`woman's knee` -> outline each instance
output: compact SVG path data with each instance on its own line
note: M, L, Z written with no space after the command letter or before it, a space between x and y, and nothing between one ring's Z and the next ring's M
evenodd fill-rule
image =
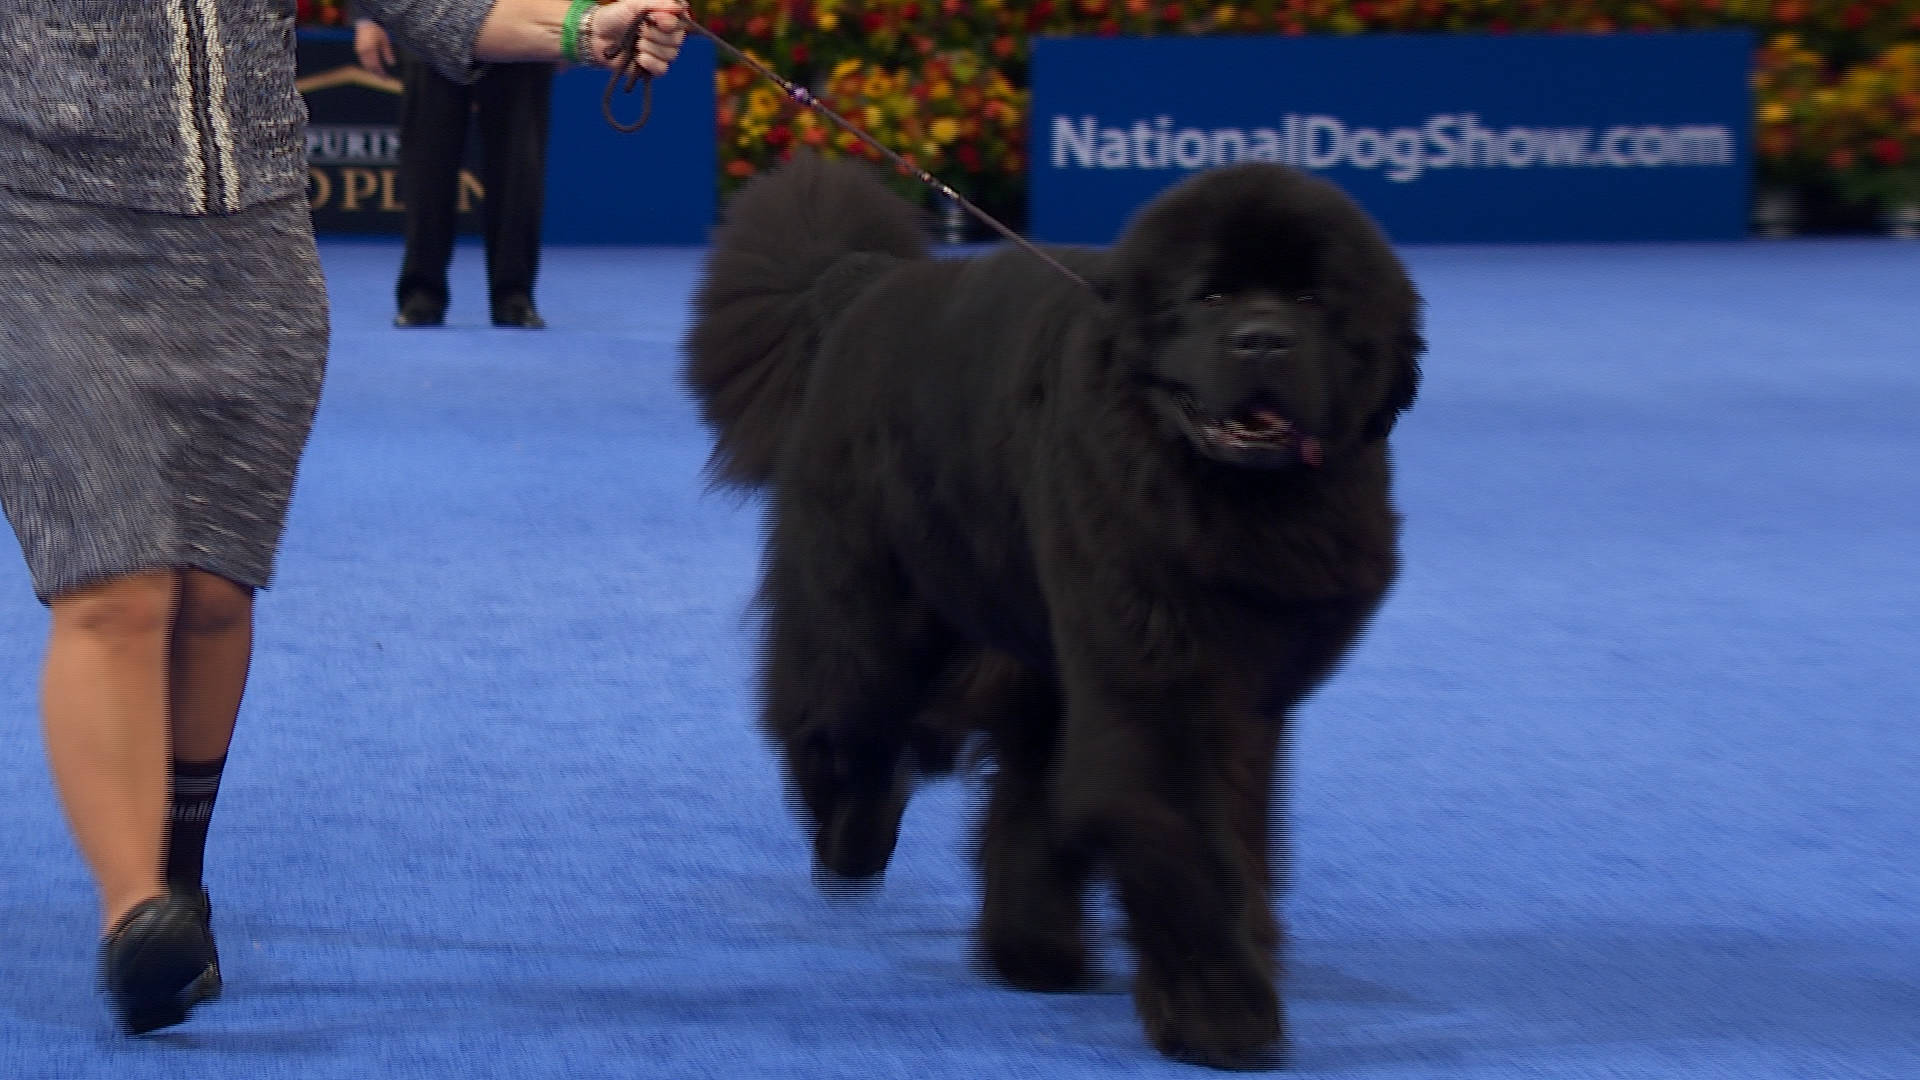
M249 626L251 622L253 590L216 575L196 570L187 570L182 575L181 600L175 628L178 633L199 636L228 634Z
M55 632L70 632L109 640L133 640L168 633L178 606L180 585L178 574L169 570L128 575L75 589L52 598L50 605Z

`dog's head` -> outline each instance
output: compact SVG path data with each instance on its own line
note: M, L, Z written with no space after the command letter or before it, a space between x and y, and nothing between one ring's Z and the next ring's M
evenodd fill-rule
M1114 309L1122 357L1141 381L1152 409L1205 458L1235 466L1265 469L1312 465L1385 436L1418 390L1421 300L1381 231L1353 201L1332 185L1301 171L1275 164L1247 163L1201 173L1173 187L1138 213L1119 241L1102 287Z

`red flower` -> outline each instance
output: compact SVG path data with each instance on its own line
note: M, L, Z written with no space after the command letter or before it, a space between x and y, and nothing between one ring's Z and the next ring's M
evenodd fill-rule
M1168 3L1162 8L1161 17L1163 21L1169 24L1178 24L1183 21L1185 14L1183 8L1177 3Z
M1872 154L1884 165L1890 168L1898 166L1905 158L1905 149L1901 143L1892 137L1884 137L1875 141L1871 147Z
M1859 4L1855 4L1848 7L1843 14L1843 22L1849 30L1857 30L1864 26L1871 17L1871 11Z
M955 149L955 154L963 168L969 172L979 172L984 164L978 151L972 144L961 144Z
M786 124L778 124L769 129L765 137L768 144L777 148L785 146L792 140L791 131Z
M797 65L805 64L810 56L810 51L804 41L796 41L793 45L791 51L791 60Z
M865 31L869 33L876 33L885 28L885 17L879 12L869 11L863 15L861 22Z

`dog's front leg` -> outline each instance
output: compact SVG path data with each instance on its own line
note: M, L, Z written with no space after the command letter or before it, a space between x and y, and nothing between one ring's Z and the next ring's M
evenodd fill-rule
M1273 930L1264 855L1266 829L1249 827L1249 770L1264 762L1246 759L1245 734L1265 721L1238 700L1230 674L1209 670L1198 649L1142 656L1132 641L1122 646L1094 625L1070 647L1061 647L1067 717L1058 790L1067 834L1098 852L1113 870L1138 956L1135 999L1146 1033L1159 1050L1174 1057L1224 1069L1276 1065L1283 1049L1283 1019L1276 983Z

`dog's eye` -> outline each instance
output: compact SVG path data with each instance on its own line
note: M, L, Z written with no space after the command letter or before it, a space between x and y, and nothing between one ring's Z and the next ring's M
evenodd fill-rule
M1225 304L1228 299L1226 295L1222 293L1215 292L1203 295L1200 299L1200 303L1209 306L1219 306Z

